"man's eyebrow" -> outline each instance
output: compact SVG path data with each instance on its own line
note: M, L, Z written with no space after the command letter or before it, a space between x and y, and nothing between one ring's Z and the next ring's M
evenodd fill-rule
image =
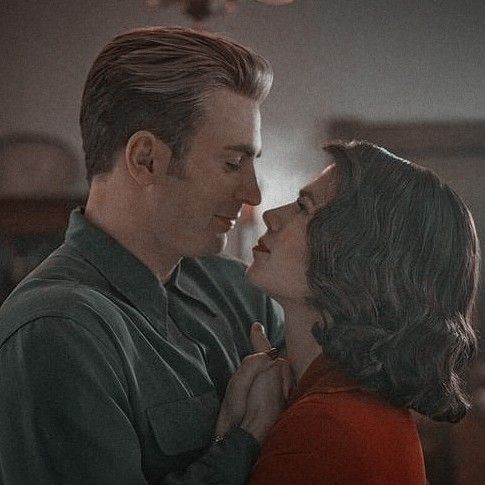
M315 204L314 196L313 196L312 192L309 191L305 189L301 189L299 192L299 196L309 198L312 203Z
M224 146L224 149L235 151L243 153L249 157L253 157L257 158L261 157L262 151L260 150L257 154L253 146L248 144L238 144L236 145L230 145Z

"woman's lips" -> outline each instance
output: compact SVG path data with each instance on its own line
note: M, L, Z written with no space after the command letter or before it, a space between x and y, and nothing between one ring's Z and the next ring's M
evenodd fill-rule
M258 251L268 253L270 253L270 251L265 244L261 239L259 239L257 245L253 247L253 251Z

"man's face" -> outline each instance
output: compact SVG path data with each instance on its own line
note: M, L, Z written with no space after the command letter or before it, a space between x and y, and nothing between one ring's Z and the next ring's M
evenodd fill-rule
M185 170L183 177L167 176L167 183L157 188L151 197L150 224L152 233L158 241L158 246L179 257L186 256L195 257L218 253L223 249L227 239L227 233L234 225L240 213L243 204L258 205L262 199L256 178L254 163L261 150L260 119L259 103L226 89L219 89L214 92L206 102L204 114L198 128L190 141L190 149L184 158Z

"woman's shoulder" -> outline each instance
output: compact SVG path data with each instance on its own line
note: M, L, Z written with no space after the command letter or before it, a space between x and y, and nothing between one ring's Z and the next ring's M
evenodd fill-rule
M403 449L420 456L421 450L416 425L410 411L392 406L373 393L354 388L337 392L313 391L303 396L295 402L283 413L268 437L267 443L274 450L281 450L287 452L320 452L324 450L346 448L346 453L353 449L386 456L396 453L399 457Z
M312 392L303 396L291 405L281 416L264 443L258 468L260 474L265 475L264 468L280 468L288 474L287 460L300 463L295 476L302 480L294 483L310 483L306 479L315 474L329 478L328 483L373 483L420 484L425 482L423 457L415 424L409 411L391 406L372 394L356 389L337 392Z
M291 419L303 420L314 420L322 425L328 422L339 423L349 429L356 430L360 429L364 432L375 431L379 433L388 432L399 434L407 428L413 435L416 431L416 424L409 410L391 405L382 397L376 393L354 386L342 387L338 388L318 387L312 389L287 409L288 415Z

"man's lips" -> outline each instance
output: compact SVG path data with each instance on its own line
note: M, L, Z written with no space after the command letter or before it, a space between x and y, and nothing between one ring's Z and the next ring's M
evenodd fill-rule
M232 217L228 217L219 215L215 215L215 218L220 221L223 225L227 227L227 230L232 229L235 225L237 221L238 217L239 216Z
M254 247L253 246L253 251L258 251L268 253L270 253L270 251L262 239L260 238L258 241L257 245Z

